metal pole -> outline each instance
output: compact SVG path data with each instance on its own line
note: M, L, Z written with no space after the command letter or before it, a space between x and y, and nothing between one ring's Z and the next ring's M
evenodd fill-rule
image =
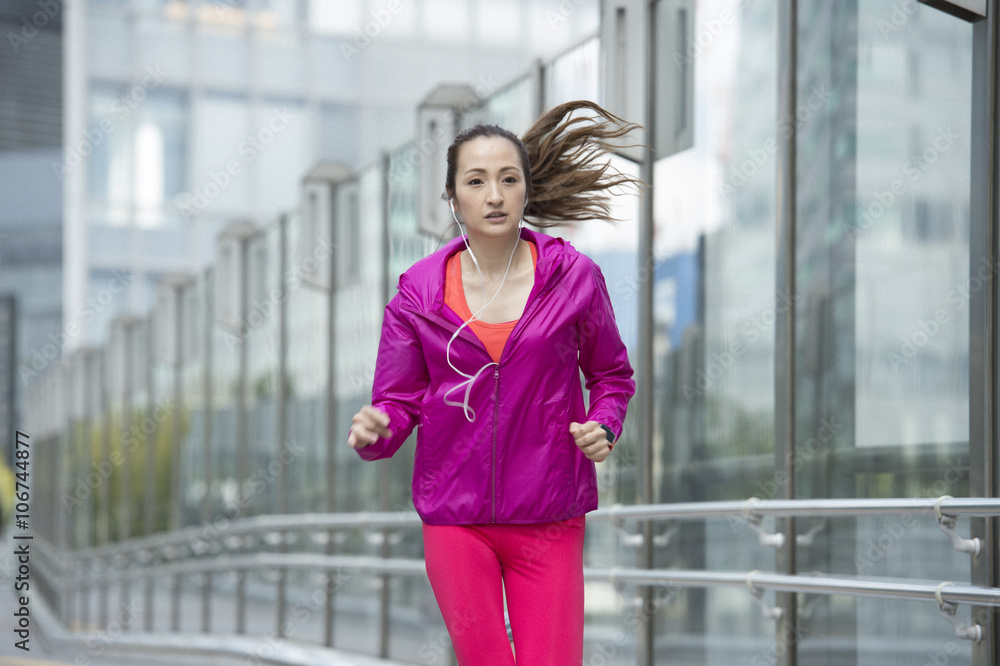
M244 516L243 499L244 485L248 478L248 453L247 446L246 409L248 389L248 349L247 340L248 330L247 321L249 290L248 271L249 250L249 238L243 235L239 240L240 271L238 276L240 295L238 331L238 396L236 408L236 429L238 498L235 517L239 518ZM246 582L247 572L243 570L236 570L236 634L244 634L246 627Z
M388 193L388 171L390 162L388 153L383 153L381 160L383 179L382 183L381 214L382 227L381 248L383 256L383 269L380 276L379 287L380 303L385 304L389 299L389 281L387 261L390 246L388 233L390 208ZM390 645L389 638L391 623L390 609L391 599L390 577L384 574L380 577L379 656L386 660L389 656ZM380 511L387 511L391 510L391 501L390 490L392 481L390 473L390 465L382 463L379 472L379 483ZM387 528L381 532L380 554L384 559L391 556L389 539L391 531Z
M655 502L653 469L655 460L653 445L655 423L654 380L654 291L655 287L654 226L654 156L651 150L644 150L640 167L640 177L649 187L642 193L639 217L639 273L649 278L640 280L638 310L639 316L635 407L638 415L638 444L641 469L637 471L638 489L637 502L647 504ZM644 91L644 120L647 146L655 145L656 118L655 95L656 52L655 0L649 0L645 8L647 33ZM647 587L639 591L642 611L639 615L637 663L643 666L652 666L655 662L655 629L653 625L653 614L646 610L654 608L654 589ZM654 568L653 523L647 520L641 523L642 544L638 554L639 568L650 569Z
M796 131L793 123L787 132L778 132L776 191L776 241L777 268L775 302L782 293L793 306L777 310L775 329L775 469L782 471L786 482L778 484L776 495L790 500L795 498L796 413L795 394L796 354L795 304L796 300ZM778 11L778 92L776 124L782 119L795 117L797 98L797 0L781 0ZM798 637L797 596L794 592L778 592L776 596L782 615L775 637L778 666L796 666ZM776 571L790 575L796 574L796 534L794 518L776 519L776 529L784 534L784 543L776 552Z
M154 469L156 462L156 430L145 437L144 446L145 478L145 512L144 519L145 535L150 536L154 531L155 478ZM150 326L147 348L146 362L147 371L146 376L146 388L147 402L146 417L152 421L155 416L155 410L153 406L155 393L152 368L155 362L155 357L153 340L154 332ZM143 627L146 632L152 632L154 624L154 582L152 577L146 577L144 581L144 602Z
M280 465L278 481L277 511L279 515L288 513L288 469L290 461L285 463L284 453L287 448L287 414L286 410L288 373L287 355L288 335L288 312L287 295L288 287L285 280L287 273L287 228L289 221L287 214L279 218L278 269L279 299L278 306L278 384L276 396L278 454ZM280 638L285 636L287 570L278 569L278 600L276 633ZM281 538L278 551L283 554L287 552L286 535L285 531L279 531Z
M112 350L123 354L123 373L122 420L119 436L119 442L121 459L119 523L118 541L127 541L131 535L132 504L132 458L129 454L127 444L132 433L134 380L134 360L133 355L135 340L136 322L130 319L122 326L123 344L121 350ZM125 612L130 594L130 585L126 579L119 582L119 606L116 617L124 628L129 620Z
M989 268L983 287L970 301L969 338L969 417L970 495L982 497L1000 496L1000 424L997 419L1000 406L1000 290L997 283L997 269L1000 258L1000 147L1000 13L994 1L987 17L973 23L973 43L971 109L970 274L970 279L982 279L976 274L985 267ZM972 557L970 581L975 585L994 587L1000 586L1000 561L997 518L970 520L971 534L985 544L984 555ZM972 647L973 663L979 665L994 664L1000 662L1000 626L993 612L978 608L972 621L982 625L984 639Z
M326 511L332 514L336 509L336 444L339 439L339 434L336 430L337 418L337 404L335 384L336 347L335 334L336 317L335 313L336 289L337 231L332 216L329 220L316 222L330 224L330 253L328 283L329 287L328 295L326 331L328 360L327 368L326 449ZM331 647L334 645L335 614L335 596L336 576L333 572L328 572L325 591L324 645ZM327 532L326 553L331 555L335 552L333 530Z
M212 462L212 439L213 417L212 347L214 312L214 274L210 268L204 273L204 302L203 319L204 333L202 354L203 372L203 442L204 494L202 500L202 523L207 526L211 524ZM210 632L211 604L210 595L213 577L209 571L202 575L201 597L201 630L205 633Z
M100 458L102 463L110 463L110 434L113 422L113 416L111 411L108 381L108 364L110 355L109 350L105 347L101 360L101 395L100 412L104 415L105 421L100 438ZM98 546L108 545L109 539L111 515L110 498L110 482L100 483L100 513L98 517ZM108 584L104 583L99 586L98 595L98 628L107 628L108 602ZM102 558L95 558L101 567L107 566Z

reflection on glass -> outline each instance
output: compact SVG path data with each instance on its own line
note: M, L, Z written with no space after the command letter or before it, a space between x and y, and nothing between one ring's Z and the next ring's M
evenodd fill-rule
M521 136L529 129L536 119L534 112L535 104L532 91L533 81L531 75L521 78L504 89L489 97L486 101L486 107L488 111L488 119L477 121L497 124Z
M969 185L972 26L919 3L901 14L890 0L861 0L849 3L805 3L799 17L797 228L796 414L797 495L804 498L968 496L968 421ZM954 580L968 579L968 558L954 551L932 520L877 519L826 520L813 547L799 547L798 567L847 574ZM885 664L923 663L948 637L935 608L867 599L832 598L817 601L803 631L802 653L816 658ZM948 663L969 663L969 644L959 646ZM899 637L888 647L885 635Z
M691 13L663 1L657 9L657 68L685 67L693 73L693 146L655 163L654 265L640 270L634 280L654 280L655 430L655 502L688 502L775 497L774 446L774 327L778 308L787 307L775 290L775 183L777 67L776 4L701 0ZM747 608L747 599L725 590L690 590L682 591L657 617L658 659L683 663L746 663L748 644L757 648L764 659L771 645L772 626ZM762 548L745 524L709 521L680 524L666 548L657 553L657 566L717 570L773 569L773 552ZM684 77L664 75L665 70L655 77L661 86L671 81L678 89L658 91L657 132L672 131L678 96L684 94ZM687 34L685 44L668 37Z

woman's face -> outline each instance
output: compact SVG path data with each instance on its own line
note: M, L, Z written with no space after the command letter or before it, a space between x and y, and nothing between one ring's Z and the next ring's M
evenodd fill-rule
M477 137L462 145L458 151L454 198L456 208L467 228L469 236L503 237L517 231L525 206L526 184L518 150L513 143L503 137Z

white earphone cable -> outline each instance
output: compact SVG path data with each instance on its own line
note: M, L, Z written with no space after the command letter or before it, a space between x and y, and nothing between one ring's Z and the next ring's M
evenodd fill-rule
M508 264L498 289L490 300L486 302L486 294L485 277L469 244L467 235L464 231L462 223L458 220L452 199L449 202L453 218L463 234L463 239L481 279L484 302L483 306L478 310L454 332L446 346L446 360L449 366L457 373L466 379L444 393L444 403L451 406L462 407L466 419L471 422L475 421L475 411L469 406L469 402L472 386L485 369L497 364L496 362L491 362L484 365L474 374L470 375L458 369L452 362L450 358L450 347L461 331L482 313L493 302L500 292L508 275L520 238L519 234L508 260ZM449 401L449 396L455 391L465 387L465 393L461 402Z

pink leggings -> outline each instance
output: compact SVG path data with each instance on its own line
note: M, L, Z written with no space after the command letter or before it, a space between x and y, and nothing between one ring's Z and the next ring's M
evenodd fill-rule
M503 597L505 592L518 666L578 666L582 660L584 614L583 555L585 516L563 521L523 525L511 525L423 526L426 568L430 582L450 635L460 666L513 666L515 662L505 627Z

